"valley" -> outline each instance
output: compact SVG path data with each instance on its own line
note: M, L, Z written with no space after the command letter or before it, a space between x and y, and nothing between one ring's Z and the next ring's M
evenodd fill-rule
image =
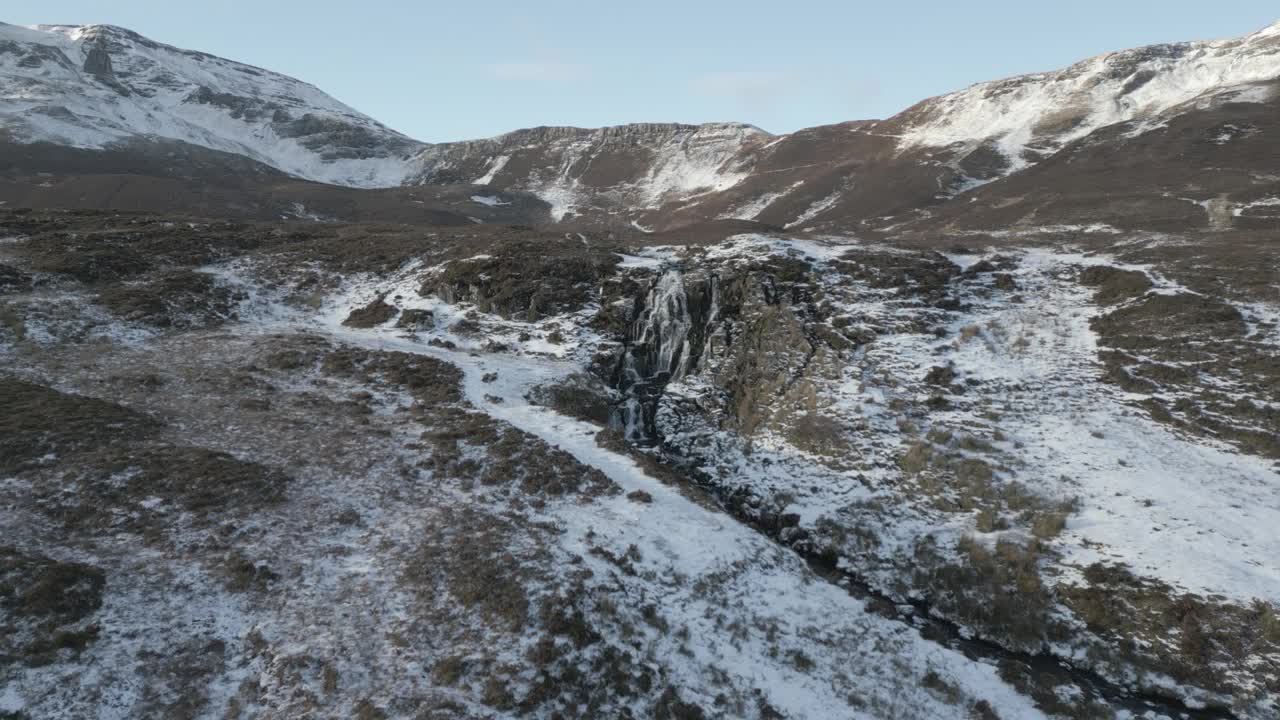
M160 43L116 26L0 26L0 719L173 717L934 719L1267 720L1280 712L1280 217L1276 119L1280 25L1231 40L1162 45L1101 55L1059 71L994 81L925 101L889 119L853 121L777 135L744 123L646 123L599 129L540 127L462 143L421 144L292 77Z

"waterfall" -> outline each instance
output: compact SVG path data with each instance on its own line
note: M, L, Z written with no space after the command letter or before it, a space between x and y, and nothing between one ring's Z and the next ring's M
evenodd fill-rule
M707 334L718 315L719 291L718 278L714 275L690 281L692 292L686 288L686 275L681 269L668 269L657 279L639 305L635 318L629 326L626 345L615 378L615 387L624 395L615 412L614 425L624 432L629 441L650 446L658 441L655 423L658 402L667 383L681 379L696 369Z

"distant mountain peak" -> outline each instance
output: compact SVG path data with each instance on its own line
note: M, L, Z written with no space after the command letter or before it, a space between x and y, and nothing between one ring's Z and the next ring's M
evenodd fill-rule
M1280 44L1269 41L1280 32L1280 22L1239 39L1159 44L1107 53L1086 59L1059 71L1036 73L976 84L961 91L926 100L903 113L902 145L907 148L978 142L994 138L1016 169L1104 126L1133 121L1158 122L1163 114L1193 100L1229 93L1236 95L1239 88L1280 78Z
M409 160L423 146L330 97L307 83L259 68L158 43L128 29L110 25L40 25L32 27L0 26L0 125L15 139L28 142L44 141L81 148L100 148L156 139L175 140L215 150L239 154L305 179L361 187L401 185L410 167Z
M710 220L747 220L800 229L874 222L952 198L1046 161L1101 129L1116 127L1133 138L1158 129L1183 114L1231 103L1265 103L1275 97L1280 71L1280 21L1244 37L1226 40L1159 44L1095 56L1061 69L986 82L924 101L886 120L843 123L776 136L750 124L649 122L594 128L544 126L515 130L492 138L430 145L402 135L297 79L204 53L174 48L115 25L0 25L0 129L7 141L38 142L95 150L174 141L241 156L303 179L362 188L468 183L535 195L550 206L552 219L661 229Z

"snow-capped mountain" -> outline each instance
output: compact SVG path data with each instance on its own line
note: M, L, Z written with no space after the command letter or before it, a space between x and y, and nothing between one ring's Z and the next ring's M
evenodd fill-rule
M775 137L750 126L726 124L700 126L638 125L593 130L546 128L519 131L489 140L431 146L423 152L415 182L469 182L534 193L553 205L556 220L606 215L640 227L669 228L711 219L753 220L790 228L891 225L900 213L940 204L980 186L1025 170L1097 131L1126 124L1126 138L1160 129L1173 118L1207 112L1227 103L1265 104L1276 97L1275 82L1280 76L1280 23L1239 39L1159 45L1101 55L1056 72L1034 74L986 83L924 101L887 120L841 123Z
M727 190L751 175L754 152L774 137L756 127L735 122L700 125L638 124L590 130L577 128L545 127L517 131L487 140L435 145L425 150L418 159L422 166L416 182L464 182L529 191L550 202L555 220L596 210L655 210L669 203Z
M1134 120L1146 122L1138 131L1149 129L1175 115L1221 102L1264 102L1275 95L1270 83L1280 76L1280 22L1239 39L1156 45L1096 56L1056 72L1034 74L978 84L958 92L926 100L894 119L901 128L902 148L937 147L994 140L1016 168L1023 167L1100 128Z
M423 145L399 134L303 82L262 69L154 42L126 29L106 25L22 27L0 23L0 127L19 142L47 142L81 148L98 149L135 141L174 140L245 156L304 179L357 187L384 187L402 184L410 158Z
M539 127L481 140L430 145L407 138L300 81L246 65L157 43L113 26L0 26L0 139L118 152L131 143L180 142L242 156L302 179L359 188L469 184L488 186L487 192L529 193L549 205L551 222L663 231L713 220L749 220L795 230L889 229L995 181L1018 176L1090 137L1116 146L1161 130L1177 118L1204 117L1225 105L1270 107L1280 75L1280 23L1239 39L1152 46L1102 55L1060 70L985 83L923 102L887 120L847 122L776 136L746 124L637 124L597 129Z

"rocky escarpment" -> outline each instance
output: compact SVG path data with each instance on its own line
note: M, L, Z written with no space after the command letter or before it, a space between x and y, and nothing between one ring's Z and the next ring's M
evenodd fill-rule
M861 345L871 341L877 333L829 302L816 269L807 260L775 254L738 262L703 261L696 255L676 266L664 270L633 298L617 301L628 320L621 350L608 380L628 397L621 416L630 438L655 443L664 437L655 420L665 385L688 379L707 393L697 400L698 415L719 419L716 424L748 438L770 427L822 424L814 419L822 386L835 380L835 368ZM879 287L910 290L940 309L955 309L958 305L947 290L947 281L959 270L940 256L925 259L886 254L865 256L864 264L837 262L835 266L870 279ZM666 398L673 423L681 399Z
M518 131L487 140L435 145L423 151L414 161L420 165L410 183L463 182L531 192L552 204L554 220L581 219L598 222L603 216L620 214L637 217L637 213L732 187L750 173L752 150L773 138L753 126L726 123L696 126L673 124L638 124L590 130L560 127L544 127Z
M1247 670L1249 653L1273 653L1272 639L1246 640L1252 622L1271 622L1265 606L1195 594L1120 567L1097 563L1080 580L1057 580L1066 552L1058 538L1082 508L1079 500L1022 480L1026 475L1017 414L995 400L1037 391L958 365L951 348L1008 343L1016 354L1041 341L1025 325L1016 337L997 320L975 321L989 307L1017 308L1046 289L1010 255L961 264L939 254L854 249L838 259L820 260L778 247L773 253L739 237L740 250L709 257L692 250L635 282L603 285L601 314L625 316L594 325L614 329L615 351L592 366L613 394L579 381L574 391L613 405L612 428L715 494L728 509L790 547L890 600L953 622L965 638L979 637L1012 653L1059 655L1117 682L1138 684L1153 702L1182 703L1159 685L1161 675L1201 688L1206 717L1234 717L1231 706L1248 707L1255 692L1274 693L1275 675ZM1152 281L1142 272L1098 266L1071 276L1077 296L1096 287L1109 298L1146 292ZM1064 714L1102 713L1127 695L1108 696L1107 681L1094 677L1094 686L1073 702L1053 701ZM1139 303L1094 321L1105 339L1111 332L1138 333L1158 347L1156 329L1139 330L1125 319L1145 312ZM1129 605L1150 608L1139 619L1111 613ZM973 518L966 534L942 530L962 517ZM912 337L933 348L908 362ZM917 535L907 529L915 515L935 528ZM1102 389L1108 378L1085 367L1089 384ZM1178 302L1177 296L1152 294L1146 302ZM1254 439L1241 445L1266 455Z

